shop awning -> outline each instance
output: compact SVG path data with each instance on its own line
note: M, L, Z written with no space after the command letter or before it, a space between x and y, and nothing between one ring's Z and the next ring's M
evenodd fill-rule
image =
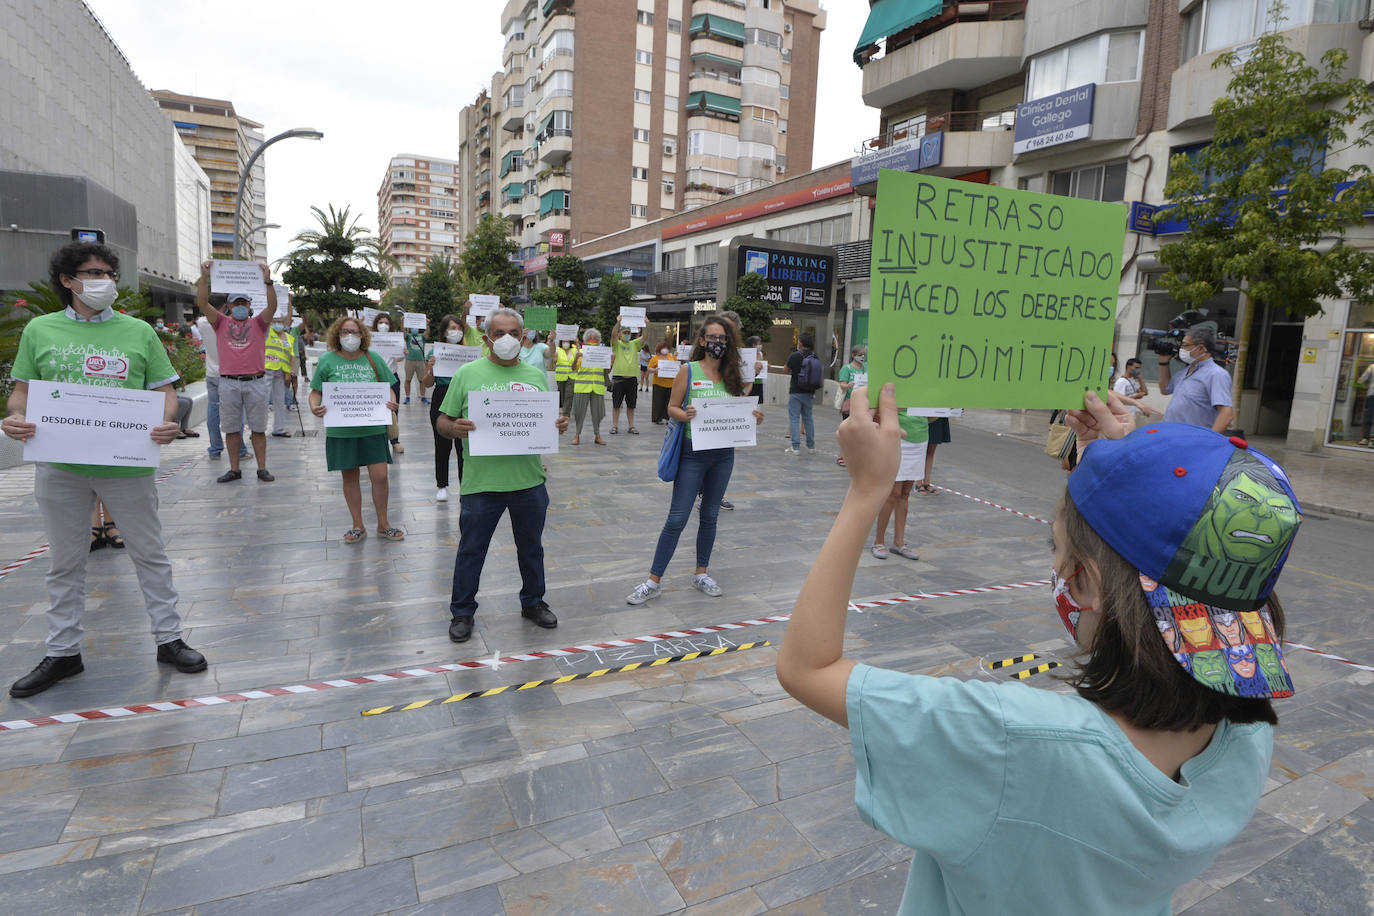
M742 23L716 15L703 14L694 17L691 21L689 29L690 34L704 31L712 35L741 43L745 42L745 27Z
M568 192L564 190L553 190L545 193L541 195L539 213L541 217L553 210L558 209L568 209Z
M871 7L867 21L854 52L854 61L862 67L861 52L866 48L889 36L900 32L915 24L939 14L943 8L943 0L876 0Z
M688 97L686 104L686 108L689 112L701 108L708 110L739 117L741 113L741 105L739 99L716 93L708 92L691 92Z

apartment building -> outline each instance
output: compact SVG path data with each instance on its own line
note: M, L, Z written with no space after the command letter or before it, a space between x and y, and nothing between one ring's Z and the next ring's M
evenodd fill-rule
M1171 155L1202 148L1213 137L1211 106L1226 90L1231 73L1211 67L1218 54L1244 46L1273 26L1315 63L1331 47L1349 52L1348 74L1374 81L1374 38L1367 29L1368 0L1290 0L1283 23L1265 23L1269 0L1112 0L993 0L986 2L875 0L853 58L863 69L863 100L882 111L877 133L852 163L852 182L860 194L875 195L877 168L897 168L1034 191L1124 203L1130 211L1118 305L1117 350L1122 358L1142 352L1141 328L1160 328L1184 309L1163 288L1159 250L1170 234L1187 230L1152 217L1162 203ZM1302 321L1273 308L1255 312L1238 425L1253 434L1284 435L1292 447L1354 446L1365 394L1353 383L1374 358L1374 306L1338 300L1327 303L1324 315ZM1241 296L1229 288L1206 305L1223 334L1236 335ZM1365 152L1330 149L1327 164L1347 167ZM1351 227L1344 243L1370 246L1368 227ZM1156 373L1157 359L1143 351L1146 376Z
M169 90L154 90L151 94L209 179L212 253L217 257L232 257L234 250L234 205L240 179L249 159L265 139L261 129L263 125L238 114L231 101L185 95ZM260 157L254 164L244 191L240 220L242 255L245 259L263 260L267 258L266 225L266 189L264 160Z
M423 270L427 260L436 255L456 259L459 254L459 232L458 161L410 154L401 154L391 159L378 192L378 224L383 253L393 256L398 262L397 266L383 265L392 284L407 283Z
M510 222L531 284L539 283L547 256L565 253L571 245L774 183L781 175L810 171L819 40L827 19L817 0L508 0L502 12L503 62L487 90L461 112L463 226L489 212Z

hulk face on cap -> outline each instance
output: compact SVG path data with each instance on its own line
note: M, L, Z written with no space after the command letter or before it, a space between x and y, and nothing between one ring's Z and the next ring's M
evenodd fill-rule
M1207 514L1208 525L1200 531L1204 551L1223 554L1232 561L1248 564L1271 565L1288 542L1287 534L1296 524L1298 517L1296 509L1285 493L1273 491L1243 472L1215 495L1214 508Z

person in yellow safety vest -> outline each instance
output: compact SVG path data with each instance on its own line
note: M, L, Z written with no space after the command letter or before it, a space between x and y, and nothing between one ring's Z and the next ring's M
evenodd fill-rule
M287 413L286 393L293 384L298 364L294 340L287 331L283 318L275 318L270 327L265 342L265 368L270 388L269 403L273 411L273 425L272 436L284 438L291 436L284 426Z
M578 351L572 367L573 394L572 408L576 431L570 445L580 445L580 436L589 405L591 410L595 445L606 445L600 434L600 425L605 415L606 369L584 367L581 362L581 351ZM600 332L593 328L588 328L583 335L584 346L599 346L601 342Z
M564 416L570 415L573 402L573 367L580 354L580 350L570 340L560 340L557 348L551 349L546 356L546 367L552 362L555 373L555 380L559 394L560 413Z

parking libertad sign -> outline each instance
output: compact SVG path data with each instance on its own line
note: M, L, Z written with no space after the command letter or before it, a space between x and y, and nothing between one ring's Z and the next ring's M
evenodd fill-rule
M836 273L836 261L833 249L821 246L801 245L743 236L731 240L728 262L733 266L732 281L746 273L757 273L768 281L768 290L765 297L775 309L826 314L831 306ZM726 295L734 292L734 282L729 282Z

